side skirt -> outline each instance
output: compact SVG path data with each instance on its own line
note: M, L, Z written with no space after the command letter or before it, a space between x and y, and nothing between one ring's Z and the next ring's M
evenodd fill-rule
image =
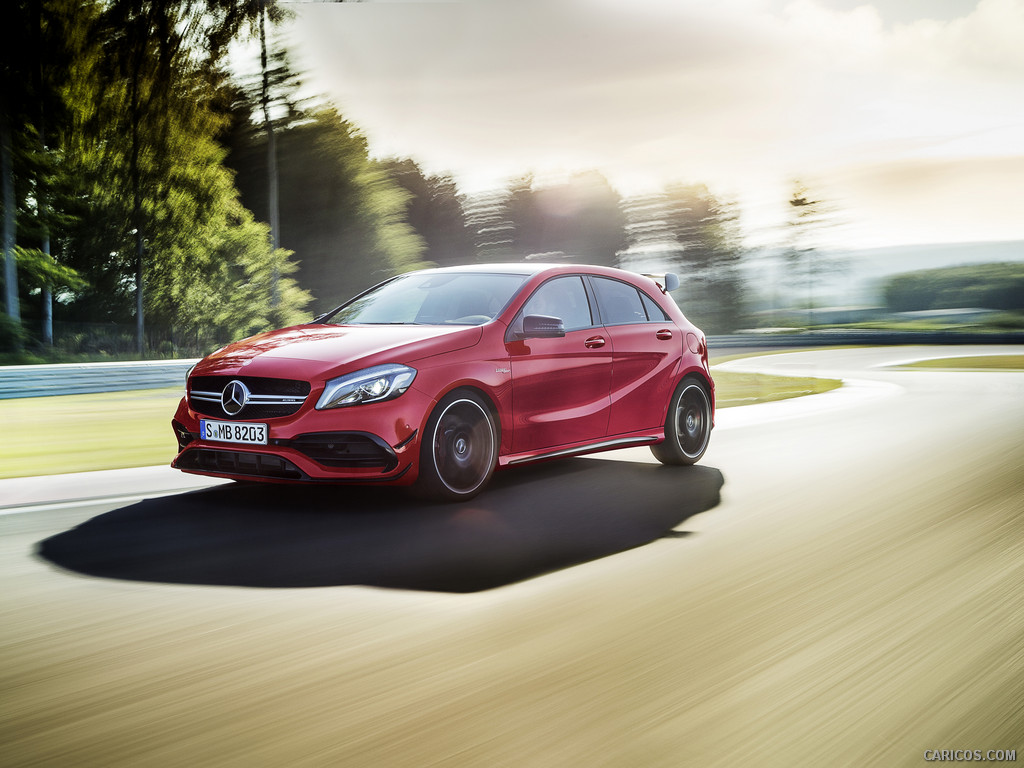
M639 435L610 438L595 442L566 447L557 448L534 453L511 455L499 458L499 466L509 466L544 460L599 452L635 446L655 444L664 440L664 432L659 430L657 434L649 432Z

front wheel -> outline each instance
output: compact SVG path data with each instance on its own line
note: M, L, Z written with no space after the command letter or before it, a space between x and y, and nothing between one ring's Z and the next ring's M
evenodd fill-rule
M688 465L696 463L703 456L709 441L712 424L712 412L710 398L704 386L691 377L681 383L674 393L670 403L665 425L665 439L662 443L651 446L652 453L661 463L669 465Z
M422 495L432 499L450 501L466 500L478 494L490 479L497 461L499 441L499 433L488 406L479 395L468 391L456 391L448 395L439 402L430 416L421 446L418 488Z

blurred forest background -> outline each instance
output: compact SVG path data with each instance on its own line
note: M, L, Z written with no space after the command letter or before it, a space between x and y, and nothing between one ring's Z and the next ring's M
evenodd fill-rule
M450 175L426 175L413 158L372 159L365 136L326 100L300 100L301 75L269 41L271 26L286 22L286 11L274 0L7 0L3 22L0 139L4 314L0 318L0 352L11 362L114 357L192 356L261 330L303 322L393 274L427 266L543 259L601 264L645 271L677 271L683 284L676 298L689 318L713 335L751 327L892 322L892 313L904 313L902 321L943 322L943 312L967 308L981 313L991 327L1024 327L1024 264L1011 262L891 276L877 286L878 306L842 311L829 306L848 277L849 255L820 248L817 237L842 217L797 181L788 202L790 220L776 248L745 248L738 206L700 184L675 184L645 196L624 198L597 172L583 172L556 183L541 183L527 173L490 192L465 195ZM239 40L257 41L261 59L257 77L239 79L228 69L228 46Z

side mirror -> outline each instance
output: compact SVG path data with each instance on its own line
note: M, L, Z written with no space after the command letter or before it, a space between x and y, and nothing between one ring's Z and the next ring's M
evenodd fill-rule
M526 315L523 319L523 330L519 338L560 338L565 336L564 322L561 318L542 315Z

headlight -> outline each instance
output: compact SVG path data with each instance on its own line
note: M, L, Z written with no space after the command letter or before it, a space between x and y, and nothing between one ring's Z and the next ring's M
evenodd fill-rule
M387 364L364 369L329 381L316 406L318 410L384 401L396 398L406 391L416 376L416 370L407 366L395 364Z

